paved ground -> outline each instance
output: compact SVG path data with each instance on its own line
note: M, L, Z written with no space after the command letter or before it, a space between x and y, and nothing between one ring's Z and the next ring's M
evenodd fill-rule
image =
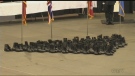
M48 53L41 53L13 52L3 52L4 44L8 44L12 47L13 42L21 42L21 22L19 23L12 23L0 24L0 59L0 75L129 75L135 75L135 23L123 24L116 24L112 26L108 26L103 24L101 24L101 20L104 19L104 14L100 13L99 14L95 14L95 18L91 20L88 20L88 35L92 37L95 36L102 34L103 35L110 35L115 33L120 34L125 37L128 44L129 45L124 48L118 49L116 53L112 56L100 55L99 56L90 54L89 55L79 54L68 54L54 53L56 54ZM83 37L87 36L87 19L85 18L75 17L71 17L69 18L63 18L55 19L55 20L52 25L53 25L53 39L62 39L65 37L69 39L71 39L76 36ZM50 30L51 26L47 24L47 20L46 19L43 23L42 19L41 21L38 21L28 22L28 26L23 26L23 41L28 41L47 40L51 38L51 34ZM127 15L126 15L125 19L135 19L135 14L129 14Z

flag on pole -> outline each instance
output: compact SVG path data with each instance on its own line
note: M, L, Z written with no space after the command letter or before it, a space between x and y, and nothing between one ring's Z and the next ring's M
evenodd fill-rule
M88 1L88 15L90 18L91 20L94 16L93 9L93 5L92 1Z
M26 1L22 1L22 24L24 25L28 24L26 22L26 9L27 5Z
M54 22L54 19L52 9L52 1L47 1L48 11L48 24L50 24L53 20Z
M119 1L119 15L124 17L125 16L124 7L124 1Z

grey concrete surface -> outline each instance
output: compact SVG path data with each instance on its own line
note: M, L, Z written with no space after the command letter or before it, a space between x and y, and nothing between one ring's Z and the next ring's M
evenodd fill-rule
M68 54L54 53L56 54L48 53L39 53L33 52L35 53L19 52L6 52L2 49L4 49L4 44L8 44L12 47L14 42L18 42L21 43L21 22L16 23L12 23L0 24L0 75L37 75L35 76L42 75L70 75L68 76L75 75L83 75L81 76L88 75L118 75L127 75L127 76L131 75L135 75L135 23L121 24L117 24L110 26L103 24L101 24L101 19L104 19L104 14L100 13L96 13L94 18L92 20L88 19L88 35L92 37L95 36L102 34L102 35L106 35L110 36L115 33L120 34L125 37L126 41L129 44L123 48L118 49L113 56L99 55L95 55L91 54L87 55L81 54ZM83 37L87 36L87 20L86 18L76 17L72 17L68 18L56 18L52 25L53 29L53 40L57 39L61 40L65 37L69 39L71 39L76 36ZM51 34L50 30L51 26L47 24L47 20L43 21L42 20L38 21L28 22L28 26L23 26L23 41L28 41L28 42L32 41L43 40L47 40L51 38ZM124 19L135 19L135 14L127 14Z

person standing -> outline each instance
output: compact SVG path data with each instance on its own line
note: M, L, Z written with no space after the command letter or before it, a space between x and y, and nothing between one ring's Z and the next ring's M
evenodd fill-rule
M113 16L114 6L116 2L117 1L103 1L105 4L105 11L106 23L108 25L113 25Z

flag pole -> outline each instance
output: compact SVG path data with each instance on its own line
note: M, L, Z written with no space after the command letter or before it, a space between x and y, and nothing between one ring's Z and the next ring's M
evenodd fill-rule
M120 20L118 21L120 22L119 27L119 35L120 33L120 29L121 21L121 17L120 13L119 14L120 19L119 17ZM120 12L120 1L119 2L119 12Z
M51 23L51 40L52 38L52 21Z
M121 23L121 15L120 17L120 25Z
M49 20L48 24L51 24L51 40L53 38L52 35L52 23L53 19L52 18L53 14L51 10L52 4L51 6L52 2L51 1L47 1L47 2L48 10L48 20ZM49 9L50 9L51 13L49 13ZM49 4L50 2L50 5L48 5ZM50 6L51 7L49 7L49 6Z
M87 37L88 35L88 5L87 7ZM87 4L88 4L88 3L87 2Z
M119 16L120 18L119 30L119 34L120 34L120 30L121 20L121 16Z
M22 28L23 24L23 13L22 15L22 19L21 30L21 43L23 43L23 26ZM23 12L23 0L22 2L22 14Z
M22 28L23 24L21 24L21 43L23 43L23 27ZM22 16L23 17L23 16ZM23 19L23 18L22 18Z

